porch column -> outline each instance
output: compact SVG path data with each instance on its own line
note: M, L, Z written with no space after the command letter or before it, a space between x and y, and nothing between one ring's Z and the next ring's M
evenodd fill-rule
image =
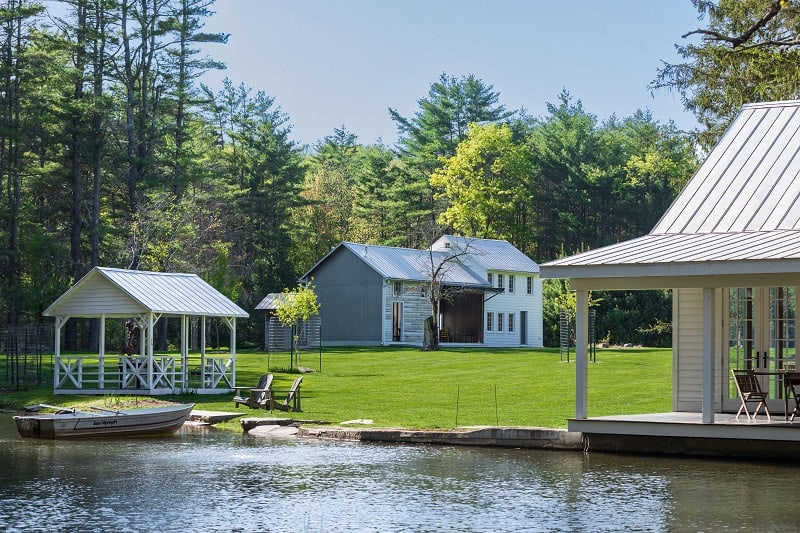
M715 342L714 334L715 330L715 288L703 288L703 345L702 368L702 422L706 424L714 424L714 398L715 364L714 352Z
M576 290L576 321L575 323L576 331L576 419L586 419L588 416L587 404L588 406L588 290Z

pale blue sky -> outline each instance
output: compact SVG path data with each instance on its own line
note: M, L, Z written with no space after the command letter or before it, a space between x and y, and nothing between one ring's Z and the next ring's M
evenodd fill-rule
M472 73L499 92L501 102L509 109L525 108L533 116L546 116L546 102L555 103L563 87L583 103L586 110L603 120L614 114L622 118L647 107L662 123L672 119L680 128L691 129L696 123L692 115L684 111L678 96L661 89L652 97L646 86L653 79L662 60L676 62L675 43L684 42L681 35L702 25L690 0L226 0L216 0L214 16L206 22L205 30L231 33L228 44L208 47L212 56L227 63L227 70L208 74L203 81L217 89L224 76L270 95L289 117L295 142L313 144L343 125L358 136L359 143L370 144L381 138L385 144L394 145L398 135L387 108L392 107L408 117L418 110L418 102L443 72L458 77Z

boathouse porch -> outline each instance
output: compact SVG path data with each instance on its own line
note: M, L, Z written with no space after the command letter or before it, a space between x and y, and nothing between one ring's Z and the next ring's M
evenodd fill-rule
M582 433L585 451L602 451L620 453L689 455L712 457L741 458L763 460L800 461L800 417L791 422L787 420L782 412L773 414L770 421L763 414L749 421L743 414L738 420L734 413L717 413L713 423L703 423L702 413L684 412L670 412L632 415L617 415L568 420L568 431Z

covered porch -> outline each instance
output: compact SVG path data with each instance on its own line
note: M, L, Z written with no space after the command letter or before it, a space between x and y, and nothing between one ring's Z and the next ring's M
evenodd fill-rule
M484 291L459 289L450 299L443 299L439 305L440 342L452 345L482 343Z
M55 317L54 359L54 392L58 394L126 394L157 395L181 392L222 393L231 391L235 386L236 334L236 318L245 318L249 315L196 275L147 272L96 267L44 311L43 315ZM72 318L94 318L99 320L98 354L64 354L61 350L61 341L64 325ZM178 353L155 353L156 324L169 316L179 319ZM229 331L229 348L225 354L207 354L205 343L208 316L222 321ZM128 330L128 341L123 349L107 352L106 332L109 321L124 321ZM199 353L190 354L190 324L193 319L199 323Z

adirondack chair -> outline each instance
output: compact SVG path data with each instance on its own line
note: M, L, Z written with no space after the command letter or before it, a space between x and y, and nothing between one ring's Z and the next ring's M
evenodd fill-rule
M736 418L737 420L743 410L746 413L748 420L754 419L758 414L762 408L766 415L768 420L771 420L770 414L766 404L768 393L761 390L760 384L758 378L752 371L730 369L742 404L737 413ZM748 409L748 404L755 404L756 406L752 414Z
M237 409L240 404L246 405L252 409L257 409L262 408L266 410L270 407L272 392L271 388L273 379L273 374L266 374L261 376L257 385L255 388L236 387L236 391L233 400ZM246 395L242 393L245 389L248 391Z
M279 403L275 401L275 396L274 392L271 396L270 407L270 411L276 409L284 411L301 411L300 400L300 385L302 381L302 377L298 377L291 386L284 401Z

